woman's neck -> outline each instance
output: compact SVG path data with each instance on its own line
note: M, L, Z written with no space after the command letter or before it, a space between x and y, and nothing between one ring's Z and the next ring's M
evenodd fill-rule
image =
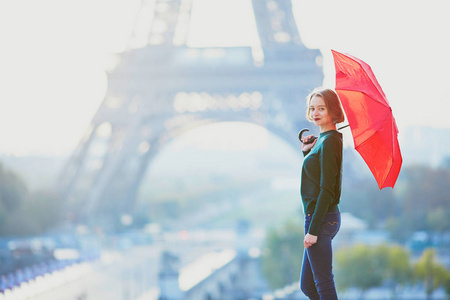
M326 124L322 126L320 126L320 131L321 133L324 132L331 130L336 130L336 124L332 123L330 124Z

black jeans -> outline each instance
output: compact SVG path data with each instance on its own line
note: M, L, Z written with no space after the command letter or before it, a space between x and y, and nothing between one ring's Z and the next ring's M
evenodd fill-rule
M305 295L311 299L330 300L337 299L337 295L334 282L332 270L332 240L339 230L341 222L340 212L330 212L332 213L327 213L319 231L317 242L308 248L305 249L301 274L301 289ZM305 236L308 231L312 216L308 214L305 218Z

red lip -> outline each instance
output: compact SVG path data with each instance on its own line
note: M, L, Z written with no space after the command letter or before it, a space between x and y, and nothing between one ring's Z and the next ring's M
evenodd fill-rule
M320 118L314 118L314 121L316 121L320 120Z

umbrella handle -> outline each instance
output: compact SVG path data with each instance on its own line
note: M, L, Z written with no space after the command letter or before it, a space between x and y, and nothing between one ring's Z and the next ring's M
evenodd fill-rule
M301 139L302 139L302 135L305 131L309 131L309 129L305 128L301 130L298 135L299 140L303 143ZM305 142L304 144L310 144L314 142L314 141L318 138L314 136L312 137Z

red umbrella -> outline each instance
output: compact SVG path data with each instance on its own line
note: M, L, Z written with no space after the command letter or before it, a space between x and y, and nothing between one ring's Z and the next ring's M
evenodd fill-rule
M336 74L336 87L335 89L339 96L351 130L356 150L359 152L373 174L377 182L380 189L387 187L394 187L396 181L402 164L402 158L397 137L398 129L389 104L369 65L357 58L347 54L343 54L332 50L335 64Z

